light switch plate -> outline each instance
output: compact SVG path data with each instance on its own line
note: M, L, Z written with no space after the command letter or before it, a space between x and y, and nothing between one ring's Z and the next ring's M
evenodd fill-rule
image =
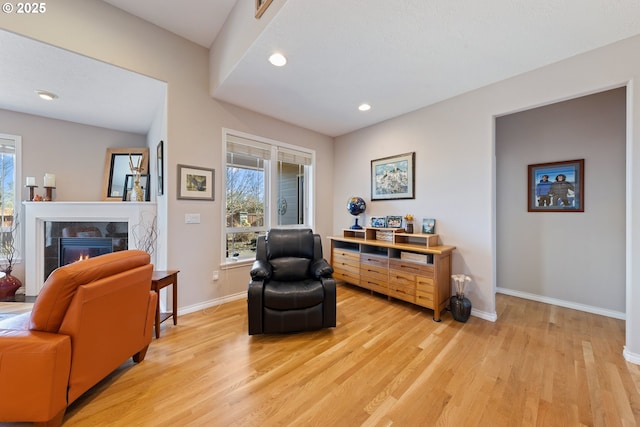
M188 224L199 224L200 222L200 214L198 213L196 214L185 214L185 223Z

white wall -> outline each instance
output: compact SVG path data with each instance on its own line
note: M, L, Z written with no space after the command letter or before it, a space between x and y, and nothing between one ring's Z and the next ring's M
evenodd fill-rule
M640 74L640 37L635 37L492 85L336 139L334 161L341 178L336 180L334 202L335 232L350 221L343 204L352 193L369 197L369 163L371 159L411 151L417 152L417 168L416 201L376 202L368 208L368 214L377 214L383 211L410 212L419 217L426 215L437 218L437 230L444 243L458 246L453 257L453 271L473 276L471 298L477 315L496 315L494 292L496 283L494 118L499 116L628 84L627 104L626 223L626 339L625 358L640 363L640 269L640 263L632 263L640 254L640 192L640 170L640 120L639 89L635 81Z
M180 270L179 308L182 312L194 310L231 295L246 292L249 267L221 271L220 280L214 284L211 279L213 270L220 270L223 225L220 178L223 165L222 152L222 128L228 128L288 143L300 145L317 150L316 190L324 212L332 210L333 169L331 163L333 156L333 140L329 137L258 114L215 101L209 96L209 54L208 50L102 2L95 0L57 0L54 7L48 8L47 13L31 19L19 19L14 15L0 14L0 27L24 35L167 82L168 88L167 99L165 200L159 200L159 207L166 203L166 268ZM176 200L177 164L201 166L216 169L215 202ZM332 215L320 215L316 212L316 231L323 235L330 235L332 228ZM201 224L184 224L185 213L201 213Z
M56 174L56 188L53 194L56 201L88 201L103 200L103 176L107 147L143 147L147 145L145 135L118 131L10 111L0 109L0 132L22 136L22 176L35 176L37 185L36 194L44 195L43 177L46 172ZM28 195L22 178L17 189L25 199Z
M501 117L496 120L497 198L497 285L500 292L542 300L549 299L559 304L624 319L625 303L625 203L626 90L625 87ZM575 159L585 159L584 212L527 212L527 165L532 164Z

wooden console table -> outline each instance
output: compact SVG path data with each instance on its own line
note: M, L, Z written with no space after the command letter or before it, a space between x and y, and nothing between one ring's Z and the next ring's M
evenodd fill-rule
M438 245L438 235L400 233L392 229L379 229L367 227L361 230L343 229L343 236L331 237L331 264L334 270L333 278L388 296L405 301L430 309L434 311L433 320L441 321L441 314L448 305L451 294L450 278L451 274L451 254L455 246Z
M179 270L169 270L167 271L154 271L152 275L152 280L151 289L158 294L155 319L155 332L156 338L160 338L160 323L173 316L173 324L177 326L177 298L178 276ZM163 288L172 284L172 311L163 313L160 312L160 300L159 291Z

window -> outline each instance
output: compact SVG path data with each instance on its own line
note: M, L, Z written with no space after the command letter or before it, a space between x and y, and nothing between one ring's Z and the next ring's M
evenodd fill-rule
M18 220L20 201L20 186L16 185L19 179L19 166L18 158L20 154L21 143L21 137L12 135L0 134L0 256L3 263L8 257L15 258L17 248L13 241L14 235L12 231L17 224Z
M265 234L268 229L278 226L304 226L312 228L312 199L311 188L314 151L236 132L226 130L223 132L225 143L226 172L224 184L225 192L225 211L226 223L224 245L224 257L226 262L232 262L255 259L257 236Z

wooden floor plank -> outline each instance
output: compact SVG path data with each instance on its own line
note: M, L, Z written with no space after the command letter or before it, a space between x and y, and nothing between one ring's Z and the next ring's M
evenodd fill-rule
M473 317L465 324L454 321L446 311L440 324L432 321L433 311L376 295L348 285L339 285L337 328L291 335L247 336L246 302L240 300L180 317L177 327L165 321L160 339L153 340L144 362L138 365L128 362L80 398L67 411L64 426L309 426L496 426L631 426L640 424L640 367L626 362L621 355L625 339L624 321L497 294L497 323ZM0 427L17 426L25 423L0 423Z

